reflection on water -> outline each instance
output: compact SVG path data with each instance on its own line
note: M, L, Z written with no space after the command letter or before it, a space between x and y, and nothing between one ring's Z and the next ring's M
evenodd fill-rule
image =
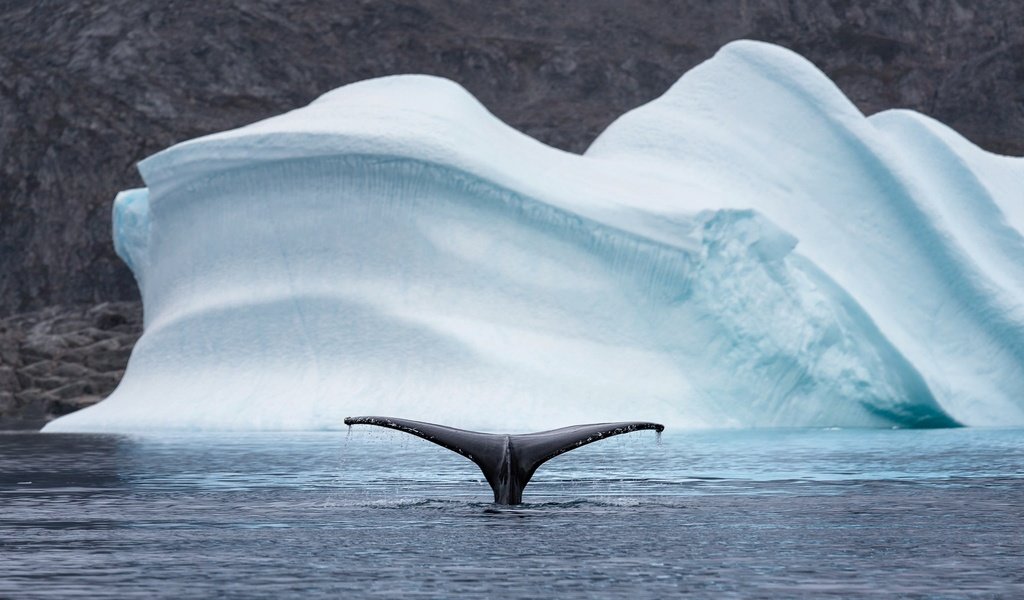
M1007 596L1024 594L1024 432L1011 430L667 432L659 444L651 431L618 437L571 452L543 465L526 490L522 507L491 505L491 491L474 465L460 456L401 433L358 427L350 433L222 434L113 436L0 434L0 596L255 596L444 595L591 597L599 593L650 596L689 592L701 595L850 595L862 593Z

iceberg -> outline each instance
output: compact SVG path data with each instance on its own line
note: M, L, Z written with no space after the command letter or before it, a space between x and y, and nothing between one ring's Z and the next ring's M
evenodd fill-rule
M386 77L339 87L300 109L250 125L175 145L138 164L147 188L123 192L114 200L114 248L135 274L144 302L145 328L117 390L102 403L50 422L45 431L340 429L350 414L389 414L477 429L540 430L578 422L652 420L676 427L926 427L1024 425L1024 159L989 154L927 116L899 109L865 117L824 74L797 54L766 43L737 41L686 74L665 95L618 118L582 156L551 148L501 123L459 85L422 74Z

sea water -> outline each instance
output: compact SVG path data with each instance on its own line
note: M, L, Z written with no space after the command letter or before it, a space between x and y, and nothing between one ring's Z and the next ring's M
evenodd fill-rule
M521 507L496 506L478 468L458 455L404 434L358 427L349 432L232 434L69 435L0 434L0 597L347 597L353 595L393 597L535 597L590 598L600 595L671 597L684 593L712 597L897 595L935 597L1006 597L1024 594L1024 431L998 429L685 431L635 433L581 448L544 464L526 489Z

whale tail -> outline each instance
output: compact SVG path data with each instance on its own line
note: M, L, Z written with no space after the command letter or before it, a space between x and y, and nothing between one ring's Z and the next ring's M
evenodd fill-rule
M359 424L379 426L409 433L458 453L473 461L481 470L493 491L495 504L514 505L522 503L522 492L539 466L556 456L596 441L617 435L642 430L663 431L664 425L648 422L621 422L570 426L549 431L525 434L493 434L470 431L434 424L398 418L372 417L347 417L344 422L349 426Z

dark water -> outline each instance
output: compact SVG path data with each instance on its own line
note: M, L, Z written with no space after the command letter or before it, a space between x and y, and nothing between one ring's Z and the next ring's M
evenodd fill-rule
M1024 597L1024 430L691 432L666 433L660 445L651 431L606 441L561 456L541 468L518 508L495 507L476 467L459 456L403 434L356 429L353 433L111 436L0 434L0 597L274 597L425 596L593 598L599 596L789 597L793 596Z

